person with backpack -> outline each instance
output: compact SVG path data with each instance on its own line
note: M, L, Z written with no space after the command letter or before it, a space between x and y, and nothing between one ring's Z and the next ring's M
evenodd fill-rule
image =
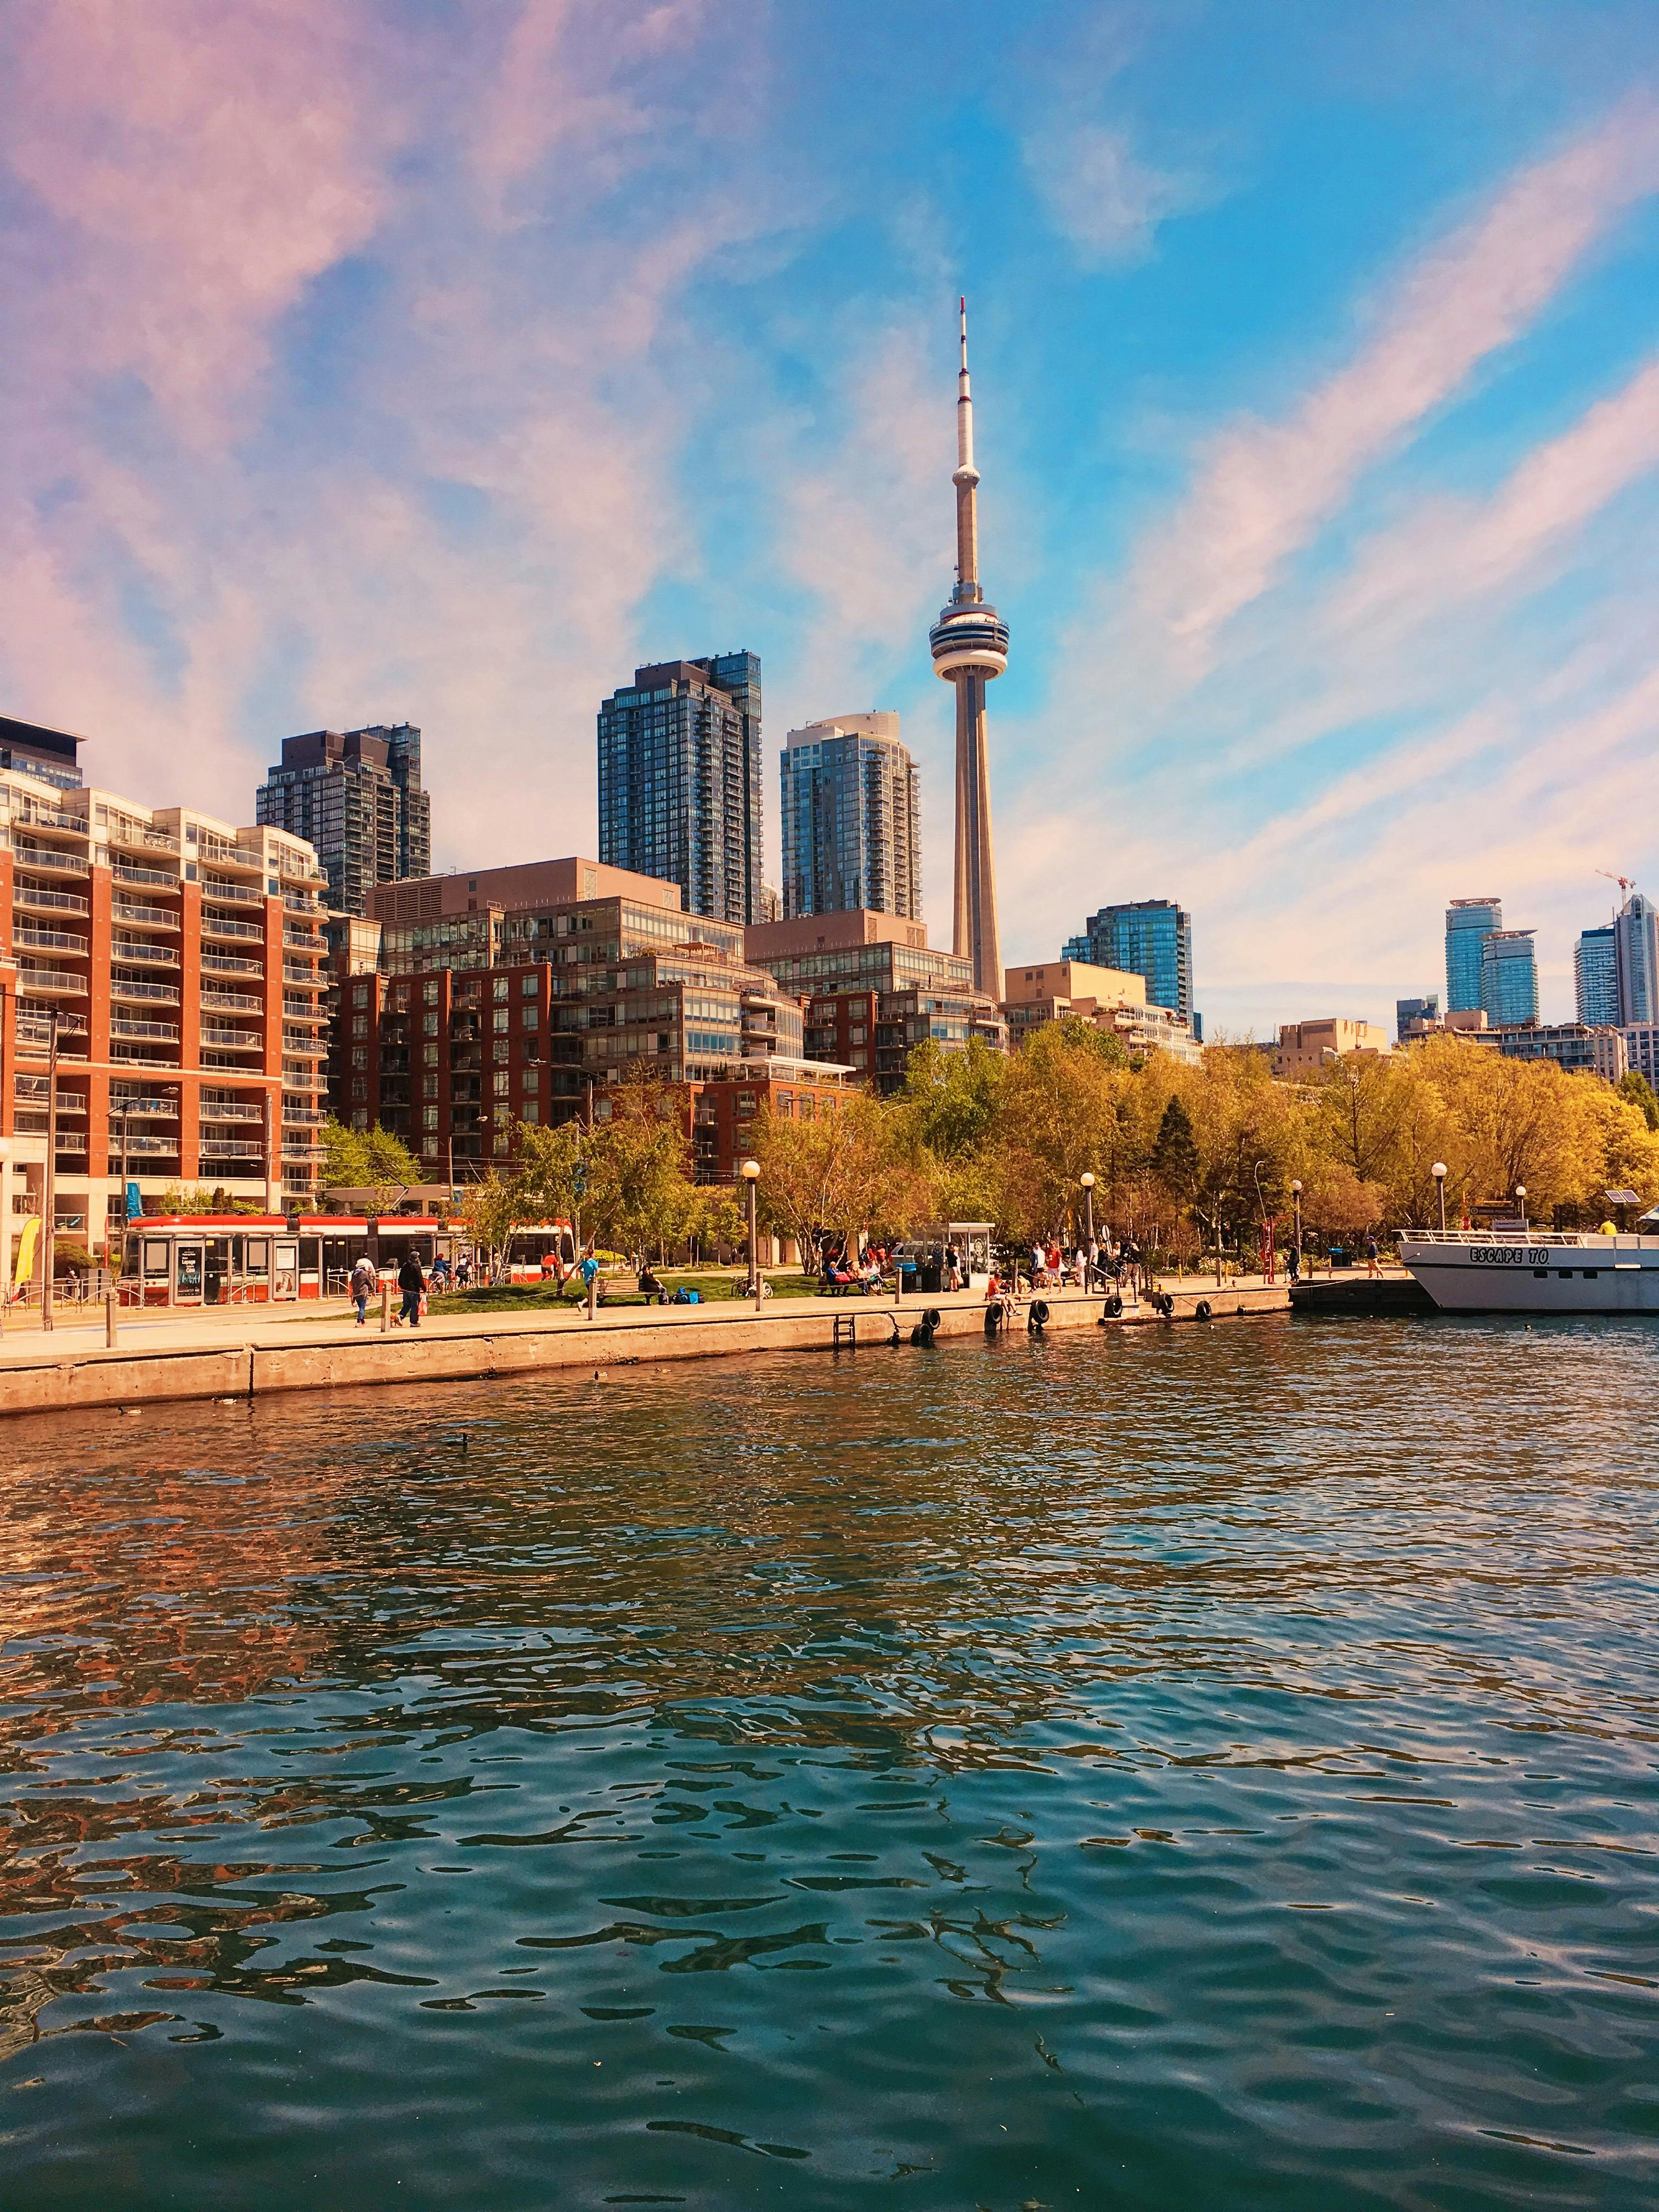
M349 1280L349 1294L356 1306L356 1327L365 1328L368 1303L379 1285L379 1273L367 1255L359 1257L352 1270Z
M418 1328L422 1304L426 1287L425 1278L419 1260L411 1249L405 1256L398 1269L398 1282L402 1296L402 1308L399 1318L413 1328Z

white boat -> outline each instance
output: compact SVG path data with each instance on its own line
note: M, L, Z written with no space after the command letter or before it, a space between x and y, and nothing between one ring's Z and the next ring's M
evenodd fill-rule
M1440 1308L1448 1311L1559 1314L1659 1314L1659 1235L1546 1231L1514 1224L1487 1230L1401 1232L1401 1261Z

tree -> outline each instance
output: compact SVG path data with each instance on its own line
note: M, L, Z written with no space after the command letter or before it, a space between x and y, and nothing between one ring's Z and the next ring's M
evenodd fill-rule
M1185 1209L1197 1192L1200 1170L1199 1158L1190 1115L1178 1094L1170 1096L1162 1115L1150 1165L1178 1209Z
M523 1196L516 1177L501 1175L492 1169L484 1176L469 1184L459 1216L476 1249L483 1256L487 1271L491 1273L506 1249L513 1227L523 1218Z
M1080 1202L1080 1178L1085 1171L1110 1177L1122 1128L1119 1105L1135 1079L1119 1040L1079 1018L1071 1016L1040 1027L1012 1058L1000 1091L992 1152L990 1182L998 1222L1024 1240L1065 1233Z
M375 1212L391 1212L405 1189L422 1182L421 1163L400 1139L378 1125L368 1130L355 1130L332 1117L322 1127L325 1188L368 1191Z
M761 1217L774 1232L796 1240L804 1272L812 1273L820 1239L828 1237L852 1247L862 1230L899 1236L928 1217L936 1201L927 1164L918 1159L904 1113L866 1092L854 1091L824 1106L810 1120L781 1116L769 1109L758 1115L751 1133L751 1152L762 1168L757 1195Z
M1650 1131L1659 1132L1659 1099L1647 1077L1639 1069L1628 1069L1614 1087L1618 1095L1640 1110Z
M582 1206L596 1234L641 1264L653 1247L676 1240L696 1208L688 1130L690 1093L685 1087L642 1073L607 1089L593 1127L582 1139L582 1159L587 1187Z

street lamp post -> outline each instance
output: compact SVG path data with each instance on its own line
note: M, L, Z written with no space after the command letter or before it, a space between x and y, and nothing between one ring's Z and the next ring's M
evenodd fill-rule
M1088 1265L1092 1269L1095 1237L1093 1208L1093 1191L1097 1178L1091 1171L1085 1171L1080 1177L1080 1183L1085 1194L1085 1247L1088 1252Z
M748 1291L758 1312L762 1303L762 1289L758 1257L757 1184L761 1173L760 1163L750 1157L740 1164L739 1172L746 1185L747 1197L748 1267Z
M1528 1235L1528 1225L1526 1207L1527 1188L1522 1184L1515 1187L1515 1194L1521 1205L1521 1218L1523 1242Z
M1294 1249L1299 1273L1302 1257L1302 1197L1304 1184L1300 1179L1292 1180L1291 1187L1293 1202L1294 1223Z
M1444 1236L1446 1232L1445 1185L1448 1170L1446 1163L1437 1161L1431 1165L1431 1173L1437 1183L1440 1235Z
M58 1011L54 1006L49 1015L48 1079L48 1129L44 1176L43 1239L42 1328L48 1332L54 1328L53 1278L55 1266L56 1158L58 1122L57 1091L58 1057Z

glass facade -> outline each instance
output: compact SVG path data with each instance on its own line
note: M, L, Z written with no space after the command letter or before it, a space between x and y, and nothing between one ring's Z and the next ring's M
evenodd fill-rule
M1194 1035L1202 1035L1192 1011L1192 928L1190 914L1173 902L1157 899L1103 908L1086 921L1083 933L1068 940L1060 957L1139 975L1146 981L1148 1001L1172 1011L1193 1024Z
M1487 933L1481 939L1481 975L1480 1003L1494 1029L1536 1022L1538 1006L1534 932L1528 930L1494 930Z
M822 722L793 732L781 758L784 915L790 917L865 908L919 921L921 913L918 773L908 750L898 740L897 714L880 713Z
M1634 891L1627 899L1614 925L1619 1012L1613 1018L1629 1025L1659 1021L1659 914L1644 895Z
M1579 1023L1592 1027L1617 1026L1620 1018L1615 928L1609 926L1581 933L1575 947L1574 965L1577 1017Z
M1431 1025L1437 1023L1440 1018L1440 1004L1438 994L1429 994L1419 997L1397 1000L1396 1004L1396 1042L1404 1042L1410 1034L1413 1024L1419 1022Z
M1460 899L1450 902L1445 913L1445 948L1448 1012L1474 1011L1482 1008L1482 941L1488 933L1503 929L1501 901L1494 899Z
M347 732L316 732L283 740L282 757L256 795L256 819L305 839L314 847L327 879L327 904L337 913L356 917L366 915L368 892L375 884L426 876L430 871L430 800L422 787L421 731L414 725L376 726Z
M758 657L746 652L637 668L632 688L620 690L602 703L598 721L599 856L603 862L680 884L687 912L743 925L761 919L762 805L761 772L761 670Z

